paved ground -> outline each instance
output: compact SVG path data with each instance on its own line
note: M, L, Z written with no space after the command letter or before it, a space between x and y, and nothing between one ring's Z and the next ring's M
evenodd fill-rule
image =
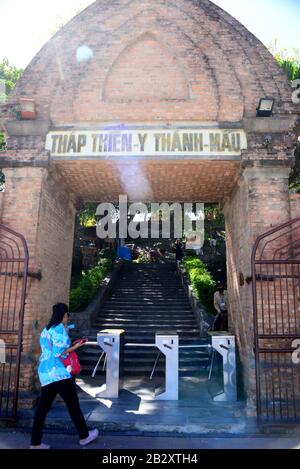
M251 418L246 415L245 402L241 400L237 402L214 402L212 396L221 391L215 380L208 382L205 373L198 376L188 377L181 377L178 401L160 401L154 399L155 391L162 385L158 380L140 379L128 379L118 399L94 398L101 388L103 378L92 379L88 377L78 380L80 403L84 415L90 427L96 426L104 433L139 434L143 437L147 434L173 435L182 436L213 434L217 436L226 434L236 435L257 433L255 418ZM46 420L46 429L57 431L63 429L70 431L73 427L64 403L56 400ZM21 428L31 428L33 411L22 411L20 421Z
M223 402L215 402L212 397L219 391L214 381L208 382L205 376L181 379L179 401L157 401L153 399L155 388L158 383L141 380L128 380L125 387L121 392L119 399L95 398L101 386L102 381L86 378L78 381L81 407L90 428L98 428L102 435L98 441L89 446L89 449L171 449L262 449L279 449L300 448L300 427L287 433L277 429L277 434L261 433L256 425L256 420L247 416L245 404L242 400L233 403ZM80 449L74 429L64 403L57 399L46 420L44 441L56 449ZM17 429L0 429L0 449L25 449L29 447L33 410L21 412Z
M300 449L300 435L297 437L268 437L264 436L230 437L217 438L213 437L184 437L180 438L176 437L172 438L168 437L151 437L112 435L101 435L98 441L90 445L87 449L100 449L104 450L117 449ZM0 449L27 449L30 441L30 434L19 432L6 432L0 431ZM53 449L80 449L76 435L48 434L47 432L44 436L44 441L50 444Z

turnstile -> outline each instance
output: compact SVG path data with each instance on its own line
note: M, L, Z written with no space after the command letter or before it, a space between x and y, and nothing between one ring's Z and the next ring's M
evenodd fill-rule
M98 332L97 336L97 343L106 354L106 384L101 388L99 394L98 392L95 397L118 398L120 389L123 387L123 360L124 338L124 330L120 329L109 329Z
M6 345L4 341L5 340L0 340L0 364L5 364L6 362Z
M219 394L214 397L214 401L221 402L227 401L228 402L233 402L237 400L236 368L236 354L235 337L227 332L209 332L210 337L211 335L213 352L212 359L211 368L212 368L214 358L215 350L222 356L223 366L223 392Z
M178 400L178 388L179 366L179 341L177 332L171 331L157 331L155 337L155 345L165 357L165 388L164 392L156 395L155 398L157 400Z

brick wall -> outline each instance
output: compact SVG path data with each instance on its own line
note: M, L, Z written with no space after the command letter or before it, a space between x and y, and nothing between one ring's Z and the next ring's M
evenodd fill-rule
M4 198L4 193L2 192L0 192L0 220L2 215L2 210Z
M36 99L39 119L50 119L54 125L77 122L116 121L212 121L238 121L245 117L253 117L260 97L271 95L276 99L276 113L281 114L291 109L291 93L285 75L276 65L271 55L259 41L232 17L208 1L179 0L175 2L152 0L116 1L98 0L70 22L48 42L33 60L10 98L21 95ZM89 47L93 55L91 60L77 62L76 53L82 45Z
M254 342L253 329L253 317L252 284L245 281L243 285L240 284L240 273L245 280L251 276L251 254L255 239L268 230L290 219L290 212L288 190L288 182L289 168L283 167L279 168L247 167L244 171L234 192L225 204L224 209L226 223L227 267L230 314L229 322L231 330L236 333L240 357L243 368L244 383L250 409L254 410L255 398L255 365L253 349Z
M38 341L39 333L48 321L51 314L51 306L57 302L68 302L68 294L70 282L74 228L75 210L69 199L69 195L64 188L62 182L57 180L55 174L49 174L48 170L39 168L5 169L6 183L6 191L3 197L3 210L1 219L2 223L23 234L27 240L29 252L29 271L34 272L41 271L42 275L41 281L32 278L28 279L23 335L22 370L20 384L20 392L34 389L36 378L35 366L40 351Z
M14 121L9 112L0 112L7 135L7 150L0 158L7 180L7 192L0 197L3 201L2 222L22 233L28 241L31 271L42 270L42 281L29 279L24 332L22 389L33 389L35 359L38 352L38 335L50 314L51 305L57 301L67 301L71 263L74 211L71 201L77 196L96 201L114 201L120 193L135 194L141 186L150 201L225 201L228 262L228 285L231 307L230 324L236 333L243 366L244 378L250 404L254 400L252 294L250 285L239 286L240 272L246 277L251 274L250 263L251 250L255 237L274 224L289 219L290 213L287 181L292 150L291 135L294 119L290 87L283 71L279 69L271 55L259 41L232 17L207 0L179 0L172 2L165 0L98 0L71 21L47 43L32 61L10 97L11 102L22 96L36 99L37 121ZM92 161L63 161L58 164L50 161L44 145L46 134L50 128L62 126L95 128L106 123L188 123L208 122L212 126L235 125L247 131L248 149L237 162L201 160L132 162ZM256 108L261 97L270 95L275 98L274 116L270 119L256 119ZM92 56L89 60L78 61L75 56L83 45L89 48ZM243 167L263 160L267 162L268 166ZM266 135L272 135L272 144L266 144ZM292 211L299 206L294 200Z
M300 194L290 194L290 202L291 216L292 220L294 218L300 217Z

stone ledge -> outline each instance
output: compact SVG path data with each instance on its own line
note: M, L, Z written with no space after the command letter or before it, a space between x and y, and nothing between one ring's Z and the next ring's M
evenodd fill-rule
M49 159L41 160L34 160L36 159L28 160L16 160L18 159L12 160L11 158L5 157L1 157L1 154L0 157L0 165L2 169L9 168L15 168L30 167L45 168L49 168L50 164Z
M50 128L50 123L47 121L31 120L33 121L20 120L22 121L5 121L4 125L7 132L9 136L45 136Z
M285 132L289 131L295 124L296 115L290 115L288 116L280 116L266 117L244 118L243 121L243 128L248 132L263 133L268 132L272 133Z

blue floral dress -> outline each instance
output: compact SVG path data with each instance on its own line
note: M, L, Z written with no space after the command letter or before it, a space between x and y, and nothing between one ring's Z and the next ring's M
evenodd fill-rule
M71 340L62 323L48 330L45 328L42 332L40 338L40 344L42 351L39 364L38 371L41 386L45 386L58 381L71 378L71 374L66 369L59 357L61 356L62 352L71 346Z

